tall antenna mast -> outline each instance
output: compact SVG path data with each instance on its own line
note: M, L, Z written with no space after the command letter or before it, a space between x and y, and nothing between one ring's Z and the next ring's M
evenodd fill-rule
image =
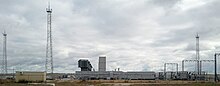
M48 8L46 8L47 16L47 38L46 53L46 62L45 66L47 74L48 73L53 73L53 53L52 38L52 33L51 22L52 24L51 19L52 9L50 7L50 1L48 4Z
M6 46L7 42L7 35L5 31L3 32L5 33L2 33L4 38L3 41L3 54L2 67L2 72L3 74L7 74L7 44Z
M200 52L199 47L199 36L197 32L196 39L196 54L197 66L197 70L199 75L201 71L200 70L200 61L199 50Z

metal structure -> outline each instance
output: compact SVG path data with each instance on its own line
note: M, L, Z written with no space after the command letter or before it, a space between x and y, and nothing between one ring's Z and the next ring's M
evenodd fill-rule
M214 65L215 69L214 67L215 75L215 82L219 81L218 80L217 73L217 57L218 55L219 57L220 53L215 53L214 56L214 63L215 67Z
M164 66L164 78L166 81L166 66L169 65L175 65L176 67L176 74L178 71L178 63L165 63Z
M199 36L197 32L196 39L196 59L197 61L195 70L198 72L198 75L202 73L201 72L200 69L201 71L200 59L199 50L200 52L199 47Z
M198 60L182 60L182 71L184 71L184 62L196 62L196 64Z
M2 74L7 74L7 35L5 31L3 32L5 33L2 33L4 38L3 41L3 53L2 66Z
M200 68L198 69L200 69L199 72L201 73L196 73L196 72L195 70L196 76L196 80L200 80L199 79L201 80L202 76L202 62L214 62L214 60L200 60L200 62L197 61L199 60L183 60L182 63L182 71L184 71L184 62L192 62L199 63Z
M200 60L200 75L202 71L202 62L214 62L214 60Z
M47 38L46 53L46 60L45 69L46 73L53 73L53 53L52 38L52 31L51 22L52 24L51 20L52 8L51 10L50 5L49 3L47 10L46 8L47 16Z

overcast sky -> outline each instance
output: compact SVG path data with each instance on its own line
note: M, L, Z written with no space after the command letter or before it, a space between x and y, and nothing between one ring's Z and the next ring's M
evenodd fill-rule
M97 69L99 55L107 55L107 70L111 71L118 67L123 71L163 71L163 66L165 62L175 63L179 63L179 71L181 68L181 61L185 59L195 59L195 36L198 31L200 38L200 55L201 59L213 59L214 53L219 51L220 45L220 0L51 0L51 6L53 10L52 17L52 28L54 59L54 72L66 72L71 73L79 70L77 61L81 58L88 58L91 62L96 71ZM0 32L6 31L8 35L7 45L8 51L8 66L17 70L36 71L44 71L45 67L46 39L46 19L47 17L46 8L48 4L48 0L0 0ZM204 63L203 70L209 72L213 72L213 64L209 63ZM185 69L189 71L194 71L194 63L186 63ZM169 66L168 70L173 70L173 67ZM2 46L0 46L0 52L2 52ZM4 42L1 40L0 45ZM3 40L3 35L0 39ZM220 70L220 65L218 69Z

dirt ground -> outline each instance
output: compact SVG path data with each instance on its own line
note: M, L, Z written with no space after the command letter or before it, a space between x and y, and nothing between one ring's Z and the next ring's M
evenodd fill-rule
M87 81L73 80L58 80L48 81L45 83L17 83L12 80L0 80L0 86L53 86L52 84L56 84L54 85L57 86L220 86L220 82L218 83L202 81L170 81L152 80L91 80ZM46 83L52 83L50 84L52 85L46 85Z

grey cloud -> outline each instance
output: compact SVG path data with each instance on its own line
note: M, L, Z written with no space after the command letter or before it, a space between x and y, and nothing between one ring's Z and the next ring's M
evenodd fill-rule
M171 8L177 4L181 2L181 0L150 0L149 2L153 3L153 4L167 8Z

